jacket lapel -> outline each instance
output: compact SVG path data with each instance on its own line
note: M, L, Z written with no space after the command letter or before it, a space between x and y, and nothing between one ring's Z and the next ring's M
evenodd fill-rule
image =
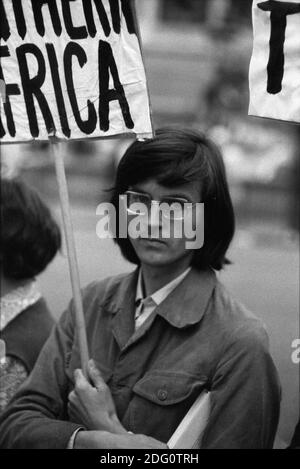
M135 298L138 273L138 268L122 280L117 291L108 308L113 315L112 322L112 332L121 350L123 349L134 332L135 327L134 322Z

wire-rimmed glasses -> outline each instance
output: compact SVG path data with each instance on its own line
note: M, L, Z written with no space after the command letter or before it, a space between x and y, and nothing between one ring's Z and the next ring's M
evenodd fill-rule
M157 206L159 209L163 217L169 220L183 220L186 216L196 204L187 200L187 199L176 197L163 197L161 201L153 200L149 194L128 190L122 195L126 196L126 209L129 214L134 216L138 215L145 216L149 216L151 212L152 206Z

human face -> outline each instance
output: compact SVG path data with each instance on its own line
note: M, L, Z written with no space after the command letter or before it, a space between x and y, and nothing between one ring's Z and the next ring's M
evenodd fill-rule
M184 234L180 237L175 237L172 229L170 233L171 236L163 237L162 221L161 217L156 219L149 216L142 219L139 236L135 238L128 236L134 249L142 264L144 264L155 267L164 267L183 260L192 260L193 252L185 247L187 239ZM141 193L148 194L152 200L159 201L163 201L170 198L178 198L187 200L190 203L200 203L200 192L199 183L193 182L175 187L167 187L157 183L154 179L150 179L129 187L129 190ZM133 216L128 216L129 223ZM152 233L155 233L154 237Z

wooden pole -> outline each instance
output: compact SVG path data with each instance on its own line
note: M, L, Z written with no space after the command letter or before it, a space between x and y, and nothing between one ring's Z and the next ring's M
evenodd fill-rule
M74 305L76 328L78 334L81 365L84 374L87 376L87 365L89 357L87 340L80 285L78 265L75 246L72 222L71 218L69 198L65 170L63 156L60 146L61 145L52 138L50 140L51 143L50 148L54 158L56 174L58 185L61 208L62 217L67 250Z

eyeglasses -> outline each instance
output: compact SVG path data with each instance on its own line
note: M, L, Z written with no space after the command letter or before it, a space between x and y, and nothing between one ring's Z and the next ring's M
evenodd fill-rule
M153 200L149 194L132 191L127 191L122 195L126 196L126 208L127 212L131 215L148 215L151 213L151 209L153 205L158 207L163 217L170 220L183 220L188 213L196 204L189 201L187 199L175 197L165 197L160 201Z

